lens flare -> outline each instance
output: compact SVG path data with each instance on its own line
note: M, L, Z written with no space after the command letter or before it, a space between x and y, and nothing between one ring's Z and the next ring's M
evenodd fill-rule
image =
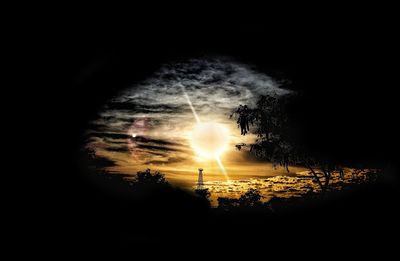
M220 158L221 154L228 148L229 140L229 132L227 128L220 124L216 123L202 123L190 99L185 90L185 86L181 85L182 90L188 104L192 111L194 117L197 123L194 128L190 135L190 141L192 147L198 155L204 158L216 160L221 171L225 177L227 181L229 181L229 177L227 172Z
M195 126L190 135L190 139L191 145L195 152L200 156L204 158L210 159L214 159L219 158L222 153L227 150L229 142L229 133L227 128L220 124L216 123L199 123L195 125Z

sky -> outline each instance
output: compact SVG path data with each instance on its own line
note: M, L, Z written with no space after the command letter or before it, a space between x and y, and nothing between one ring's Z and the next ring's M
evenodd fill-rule
M221 181L268 177L288 174L281 167L275 170L270 163L260 161L251 154L248 147L238 150L234 145L240 143L251 144L257 137L253 134L241 136L235 119L229 117L239 105L254 106L259 96L266 94L277 97L289 94L291 91L283 89L280 82L248 65L243 64L226 57L213 57L211 58L201 58L169 63L162 66L150 77L124 90L108 101L98 114L97 118L91 122L90 127L87 131L87 147L93 149L98 157L106 158L114 163L107 170L112 173L134 174L147 168L164 173L169 182L191 187L197 180L197 168L203 168L205 181ZM204 158L193 146L193 131L199 123L206 123L221 127L227 137L225 151L219 155L220 165L215 158ZM202 136L203 143L207 143L211 136ZM292 167L293 171L300 170Z

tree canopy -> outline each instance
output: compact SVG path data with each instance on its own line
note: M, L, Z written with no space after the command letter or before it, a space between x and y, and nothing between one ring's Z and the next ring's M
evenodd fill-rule
M328 159L317 154L310 153L293 135L293 124L290 122L287 111L288 105L291 101L292 96L289 95L278 97L267 95L263 95L258 98L255 108L249 108L245 105L241 105L232 113L231 117L236 117L238 125L241 129L241 135L245 135L250 131L257 135L257 138L253 144L249 144L250 148L250 152L258 157L282 166L289 172L289 165L300 165L308 168L314 177L316 182L320 185L321 190L325 191L328 187L330 179L333 173L337 173L343 178L343 171L342 164L332 159ZM241 148L244 144L240 144L236 146Z

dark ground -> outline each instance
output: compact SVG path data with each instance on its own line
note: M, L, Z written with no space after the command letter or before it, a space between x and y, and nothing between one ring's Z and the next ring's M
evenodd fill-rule
M246 250L250 247L262 253L278 252L282 254L314 255L314 249L326 249L326 254L339 256L345 250L351 249L359 253L381 253L382 257L393 248L399 233L398 216L396 155L393 151L397 147L396 106L395 85L391 80L395 72L390 61L392 57L392 24L389 17L379 21L350 10L340 15L319 14L314 16L294 17L288 12L268 21L262 14L248 15L249 19L234 21L231 16L205 19L203 14L170 19L162 16L157 19L132 19L128 25L124 21L114 27L107 23L88 22L89 25L62 19L59 23L44 22L43 33L35 35L44 40L39 47L50 54L45 60L46 65L41 74L51 81L49 87L39 84L35 87L48 103L37 103L34 108L40 110L40 119L27 120L32 127L45 122L47 128L45 136L51 147L42 147L39 158L32 163L44 167L39 184L30 186L36 195L20 205L19 224L25 224L17 243L26 240L28 244L70 253L82 248L97 252L122 247L133 253L145 246L157 249L165 245L170 252L181 251L183 245L195 248L200 241L204 248L226 251ZM87 123L95 114L100 106L116 92L149 75L162 63L177 59L211 54L231 56L245 63L255 64L259 70L275 77L291 78L294 89L301 94L294 115L299 127L296 133L312 151L366 167L382 167L386 175L381 183L339 197L321 205L269 219L257 214L223 216L214 218L195 208L181 209L177 206L167 207L160 202L155 207L144 204L127 207L126 199L114 197L102 190L82 171L78 151L83 142L82 135ZM185 201L171 196L170 200Z

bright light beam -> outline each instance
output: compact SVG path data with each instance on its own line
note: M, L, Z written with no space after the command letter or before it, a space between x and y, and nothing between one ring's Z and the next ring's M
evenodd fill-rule
M224 175L227 181L229 182L229 177L226 170L223 165L219 157L217 157L215 158L218 164L221 171Z
M183 86L182 85L183 92L186 99L191 109L195 119L196 119L197 123L200 123L201 122L194 108L190 99L185 90Z
M197 123L201 123L200 119L197 114L195 108L194 108L190 99L188 95L185 90L185 87L182 85L180 85L182 89L184 95L187 101L187 102L191 109L194 117L197 122ZM216 157L215 160L216 160L221 171L224 175L227 181L229 181L229 177L226 170L223 165L219 157Z

